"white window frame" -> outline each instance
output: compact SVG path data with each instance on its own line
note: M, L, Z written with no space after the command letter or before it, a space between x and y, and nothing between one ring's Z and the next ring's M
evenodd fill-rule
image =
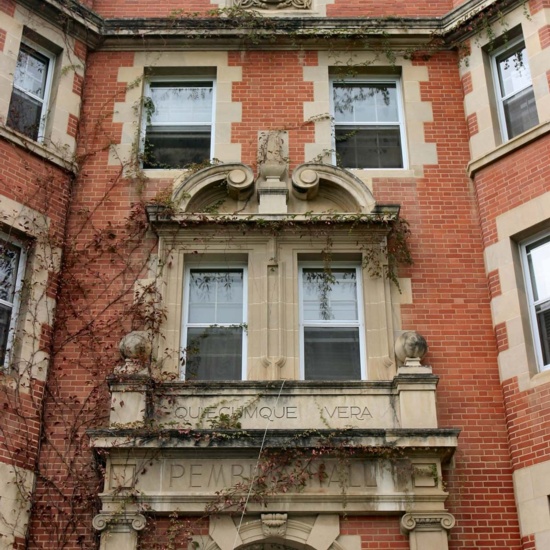
M366 346L363 293L362 274L362 268L357 262L333 262L330 267L336 269L355 269L356 275L357 321L336 321L332 320L304 321L303 300L304 295L303 286L303 273L304 269L317 269L322 270L326 268L322 263L314 262L299 262L298 267L299 322L300 340L300 379L305 381L305 344L304 329L307 327L349 327L358 328L359 336L360 371L361 376L360 380L365 380L367 377L367 370L366 359L367 355ZM314 380L312 377L307 380Z
M247 266L240 263L230 264L202 264L190 265L186 266L184 276L184 301L182 309L181 336L182 364L180 372L180 378L186 381L186 361L185 352L187 345L187 328L192 327L200 328L201 327L208 328L213 326L212 324L202 323L189 323L188 321L190 298L190 291L191 271L210 270L230 271L235 270L240 270L243 274L243 300L242 325L243 336L242 341L242 353L241 380L246 380L247 374L247 352L248 348L247 341L248 329L247 331L248 315L248 271ZM222 327L226 326L229 327L236 325L233 323L216 323L215 326Z
M392 126L399 127L400 133L402 162L403 166L400 168L384 167L372 168L355 168L343 166L345 168L363 170L403 170L408 168L408 151L406 135L404 103L401 81L403 80L398 76L374 76L370 77L341 78L335 77L330 79L330 106L332 118L332 133L333 163L337 165L336 140L336 129L338 125L336 121L336 115L334 101L334 84L388 84L395 85L397 101L398 119L398 123L379 123L369 122L357 124L365 127Z
M36 140L38 142L44 142L45 132L50 105L50 100L55 64L55 55L27 38L22 38L21 44L48 58L49 62L45 83L44 97L40 98L17 85L14 74L13 88L32 99L42 104L38 134ZM13 89L10 98L10 105L13 94ZM21 49L21 47L18 53L18 59ZM32 139L29 135L27 138Z
M527 248L540 241L550 239L550 232L542 232L526 241L521 244L521 251L523 272L528 302L529 313L531 329L538 369L541 371L550 370L550 362L544 365L541 343L541 336L539 331L536 313L536 306L548 301L548 307L550 307L550 300L541 300L535 301L531 281L531 275L529 270L528 255Z
M175 76L164 76L152 77L146 80L144 90L144 98L151 98L151 85L158 82L167 82L180 83L184 86L188 82L208 82L212 84L212 109L210 127L210 155L208 160L214 159L215 130L216 126L215 122L216 104L216 76L194 76L190 75L184 76ZM146 132L148 124L147 117L147 111L143 107L142 112L140 143L141 154L143 154L145 150ZM198 127L208 125L205 123L187 123L175 122L173 123L162 124L162 126ZM182 168L170 168L168 169L180 169ZM155 168L146 168L150 170Z
M0 231L0 242L6 243L19 248L19 261L17 267L17 273L15 283L14 296L13 303L0 299L0 304L11 309L11 314L5 353L2 366L5 369L9 367L12 357L12 350L15 338L16 329L19 315L21 299L21 294L23 283L27 258L26 248L21 241Z
M502 95L500 75L497 59L508 52L512 53L520 43L525 49L525 42L522 35L493 52L491 56L491 68L497 106L497 110L502 140L506 142L511 139L508 126L507 127L504 105L505 101L523 92L529 88L534 88L530 71L529 61L526 54L524 57L523 62L529 69L530 83L519 90L505 96Z

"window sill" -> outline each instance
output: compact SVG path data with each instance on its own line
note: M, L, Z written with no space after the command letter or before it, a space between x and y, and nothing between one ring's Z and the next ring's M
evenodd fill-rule
M550 383L550 369L546 369L546 370L541 371L532 377L530 383L530 387L532 388L546 384Z
M383 168L379 169L369 168L343 168L359 177L362 175L367 176L370 178L412 178L417 177L414 170L406 168Z
M42 143L37 142L13 130L6 126L0 126L0 137L1 137L21 147L29 152L38 156L70 172L76 172L76 166L72 160L70 161L63 157L56 151L52 149L53 145L47 146Z
M188 169L175 169L143 169L143 172L147 178L152 179L178 179L189 171Z
M534 127L513 139L504 143L489 153L481 157L470 162L468 166L468 174L471 179L478 171L499 160L550 132L550 120Z

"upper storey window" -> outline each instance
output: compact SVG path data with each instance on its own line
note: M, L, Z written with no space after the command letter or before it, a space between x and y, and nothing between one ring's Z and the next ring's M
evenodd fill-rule
M8 126L34 140L42 141L44 134L53 72L54 58L50 53L34 44L22 42L20 49L14 75L14 80L7 121Z
M535 350L541 370L550 369L550 234L541 238L527 243L522 247L527 284L527 291L535 344Z
M359 380L364 378L364 367L363 362L364 352L361 307L360 267L336 267L328 271L322 267L309 267L303 266L300 271L301 317L301 337L303 377L308 380Z
M246 268L205 269L188 269L186 280L186 305L184 314L185 320L183 348L185 357L184 375L186 380L240 380L244 378L244 369L246 353Z
M493 70L495 77L495 83L500 122L503 140L508 141L539 123L529 65L523 40L518 40L502 49L493 56Z
M23 249L19 244L8 238L4 235L0 234L0 365L5 366L8 362L8 356L13 342L19 297L23 275L25 255Z
M183 168L191 164L204 162L212 158L214 97L214 80L190 79L183 80L171 79L161 79L150 82L147 87L144 108L144 137L143 168Z
M338 162L345 168L368 168L372 169L389 168L403 168L405 164L404 151L404 130L399 81L395 79L369 80L337 81L332 81L332 95L335 132L335 148Z

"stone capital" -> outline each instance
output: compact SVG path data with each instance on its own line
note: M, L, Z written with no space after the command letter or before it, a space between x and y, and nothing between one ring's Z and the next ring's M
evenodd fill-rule
M416 531L437 531L444 530L448 532L455 524L455 519L453 515L447 512L414 512L412 513L406 513L401 519L401 531L406 534Z
M136 513L132 514L127 514L123 513L119 514L99 513L93 519L92 524L94 529L101 532L107 529L129 530L140 531L144 529L146 525L146 518L141 514Z

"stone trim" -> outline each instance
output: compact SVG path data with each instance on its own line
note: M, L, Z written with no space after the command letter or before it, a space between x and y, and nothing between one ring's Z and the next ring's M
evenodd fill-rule
M415 531L438 531L442 529L448 531L454 527L455 523L455 519L452 514L444 512L415 512L411 513L406 513L401 519L401 531L405 534Z
M118 529L122 528L126 530L130 528L135 531L140 531L145 528L147 521L144 515L140 514L122 514L100 513L93 518L92 525L94 529L101 532L107 529Z

